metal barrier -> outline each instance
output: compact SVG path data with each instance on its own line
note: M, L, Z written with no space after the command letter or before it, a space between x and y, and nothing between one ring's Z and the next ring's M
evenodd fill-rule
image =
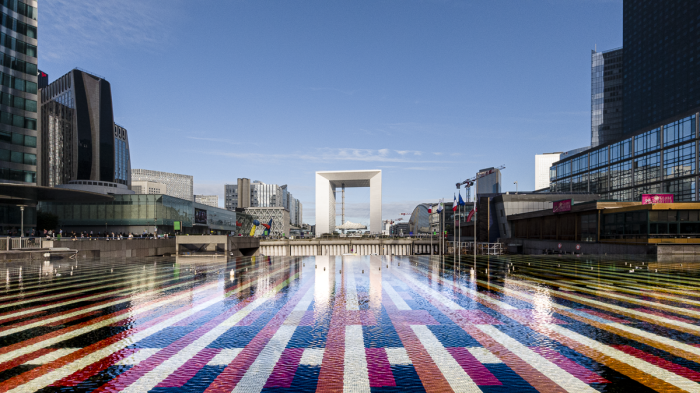
M476 253L483 255L501 255L505 254L506 248L503 243L484 243L476 242ZM473 254L474 252L474 242L458 242L459 252L464 251ZM454 248L454 242L450 242L453 244Z
M10 249L42 249L42 238L7 238L4 240L11 240L11 245Z

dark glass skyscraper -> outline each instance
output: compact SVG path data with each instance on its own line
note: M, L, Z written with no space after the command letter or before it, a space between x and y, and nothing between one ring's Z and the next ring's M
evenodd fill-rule
M129 184L127 177L121 175L125 168L118 168L117 156L128 152L128 145L125 151L121 142L126 142L126 130L120 127L116 129L114 123L110 83L103 78L75 68L40 91L41 105L40 137L39 144L41 154L39 162L39 186L54 186L74 180L93 180ZM118 135L123 135L122 141Z
M623 97L623 49L617 49L605 52L592 51L591 76L591 146L593 147L620 139L622 135Z
M694 112L700 107L700 3L696 0L675 0L671 1L649 0L625 0L623 6L624 83L625 84L623 126L625 135L677 118L681 118Z
M1 0L0 8L0 69L0 182L23 183L36 183L37 138L37 2L32 0Z

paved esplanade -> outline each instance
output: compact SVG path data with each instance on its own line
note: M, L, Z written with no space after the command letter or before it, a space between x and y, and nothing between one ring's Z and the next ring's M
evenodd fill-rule
M335 229L336 209L336 189L344 186L345 188L370 187L370 233L381 233L382 210L381 205L382 201L381 190L382 173L381 170L359 170L357 171L326 171L316 172L316 236L326 233L332 233Z

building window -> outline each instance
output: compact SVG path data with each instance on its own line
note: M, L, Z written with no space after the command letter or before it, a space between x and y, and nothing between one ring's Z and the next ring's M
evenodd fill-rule
M632 161L625 161L610 166L610 189L615 190L631 186L632 184Z
M634 199L633 196L633 192L632 188L627 190L617 191L612 192L609 194L609 198L614 200L621 201L631 201Z
M603 193L608 191L608 173L607 168L603 168L595 171L592 171L589 175L589 191L593 193Z
M572 174L574 174L582 172L588 170L588 156L589 155L585 154L583 155L572 160L571 159L572 170Z
M695 173L695 142L694 142L664 150L664 178L666 179L680 177Z
M640 155L660 148L660 129L658 128L636 136L635 139L635 155Z
M590 152L590 168L595 168L604 165L608 164L608 148L606 147L601 149Z
M664 126L664 145L666 146L671 145L692 139L695 137L695 116L691 116Z
M641 187L636 187L634 190L633 199L636 201L641 201L642 197L642 195L647 194L657 194L661 192L661 185L659 184L652 184L654 185L649 185Z
M669 181L663 184L663 193L674 194L674 201L679 202L683 202L696 201L695 195L696 185L696 180L693 176L693 178L689 178Z
M566 161L557 165L556 170L557 178L559 179L563 177L569 176L571 173L571 163L570 161Z
M660 154L657 153L652 154L637 158L634 161L634 168L635 184L639 185L660 180L661 176L660 175L661 170L660 163Z
M611 163L629 158L632 156L632 152L631 148L632 144L632 139L628 139L623 141L616 143L610 146L610 161Z
M588 192L588 174L583 174L576 176L572 177L572 187L571 191L574 192Z

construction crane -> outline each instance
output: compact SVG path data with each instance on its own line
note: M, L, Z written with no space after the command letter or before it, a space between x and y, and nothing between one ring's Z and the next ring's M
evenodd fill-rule
M475 184L476 180L491 174L496 170L500 170L505 169L505 165L502 165L496 168L491 168L487 170L477 173L474 177L467 179L460 183L456 183L456 188L459 189L464 185L468 193L469 193L470 189ZM469 194L468 195L467 200L471 199L470 198Z

